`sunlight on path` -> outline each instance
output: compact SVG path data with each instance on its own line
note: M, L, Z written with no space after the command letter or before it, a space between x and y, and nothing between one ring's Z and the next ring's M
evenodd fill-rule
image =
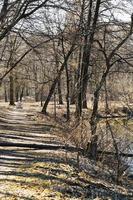
M17 174L21 172L23 182L25 182L25 175L24 173L32 163L34 163L44 159L44 154L46 153L50 154L50 150L44 151L34 151L34 149L21 148L15 147L0 147L0 199L34 199L33 196L36 196L37 200L37 193L36 189L32 189L32 187L27 186L21 187L21 181L17 180L19 176ZM11 111L8 110L6 113L0 113L0 142L6 142L34 144L51 144L55 145L59 144L58 139L54 134L52 136L50 131L51 127L50 124L40 124L28 116L32 116L35 114L30 112L22 110L15 110L15 109Z
M99 189L100 184L100 195L101 193L101 187L103 187L103 191L110 195L114 195L114 188L107 183L103 182L100 180L97 181L83 170L84 171L79 171L77 167L77 154L68 152L60 149L54 150L50 149L28 148L24 148L24 144L33 145L46 145L51 146L58 145L59 146L64 144L56 134L53 130L54 126L51 121L47 121L39 122L35 120L34 112L28 112L28 110L7 110L3 112L1 109L0 114L0 144L1 142L0 151L0 200L82 200L87 199L84 197L91 195L91 199L95 199L97 194L96 189L96 185ZM120 191L126 196L126 191L122 188L117 187L115 191L119 197L118 200L127 200L127 198L122 198ZM83 158L81 164L88 168L89 173L94 170L95 166L87 162ZM12 143L17 145L15 146L2 146L3 143ZM109 193L107 193L105 188L108 187L109 189ZM17 144L21 144L22 146L18 148ZM92 193L89 191L91 186ZM104 185L106 183L106 187Z

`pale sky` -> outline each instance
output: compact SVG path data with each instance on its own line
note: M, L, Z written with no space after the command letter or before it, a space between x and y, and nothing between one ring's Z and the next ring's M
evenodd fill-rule
M114 5L118 8L114 8L113 11L114 16L118 19L122 21L123 21L127 22L131 20L131 15L133 12L133 0L113 0Z

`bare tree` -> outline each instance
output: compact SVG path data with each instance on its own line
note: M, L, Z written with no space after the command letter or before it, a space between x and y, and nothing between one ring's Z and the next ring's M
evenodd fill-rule
M26 19L27 18L37 11L39 9L46 6L48 2L48 0L41 1L35 0L19 0L21 1L16 0L14 1L4 0L3 3L0 13L0 26L1 30L0 35L0 41L11 31L13 27L19 23L22 19Z
M109 54L108 55L105 49L99 41L98 40L99 47L100 45L100 50L101 50L104 56L106 65L106 68L103 74L102 75L100 80L94 92L94 97L93 108L90 121L91 128L92 140L90 144L88 142L88 147L89 151L92 156L92 157L96 157L97 147L97 143L98 137L96 133L98 118L98 109L99 97L101 90L101 89L105 83L105 82L110 71L113 66L122 59L122 58L118 56L117 58L117 53L124 44L129 38L132 34L133 26L133 21L131 16L131 24L129 30L124 38L119 41Z
M98 22L99 11L101 4L101 0L97 0L96 3L95 10L93 5L95 2L91 0L90 2L89 0L89 4L87 12L87 20L84 29L84 35L85 35L83 39L84 40L83 49L82 64L81 68L81 72L79 82L80 82L78 99L78 103L77 112L80 117L82 113L83 104L86 109L87 106L86 99L87 85L89 76L88 71L90 74L89 70L90 62L91 50L94 38L94 36L96 28L97 20ZM85 5L85 1L83 1L83 6L82 10L83 14L82 14L84 17L85 7L84 9Z

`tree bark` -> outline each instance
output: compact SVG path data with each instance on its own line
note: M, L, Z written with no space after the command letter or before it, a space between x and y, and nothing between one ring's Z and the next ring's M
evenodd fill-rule
M75 114L76 118L80 118L81 114L82 106L81 100L80 85L80 72L81 66L82 52L82 46L80 46L79 50L78 65L77 74L76 72L77 85L76 92L77 90L76 99L76 110Z
M100 5L101 4L101 0L97 0L94 15L94 19L92 15L93 11L93 2L92 0L89 2L89 6L87 22L85 29L84 43L83 50L82 64L81 69L79 83L79 89L78 102L78 106L79 106L78 110L79 118L82 114L82 107L87 108L87 102L86 97L87 87L89 76L91 73L89 75L88 71L89 72L90 59L92 46L93 45L95 30L96 30L96 26L98 18Z
M97 0L96 3L94 14L94 18L92 18L93 1L90 1L90 3L88 13L88 18L87 23L86 34L84 39L84 43L83 54L81 71L80 88L79 99L81 103L80 114L80 115L82 114L83 102L86 97L87 87L89 76L88 72L89 72L90 59L92 46L93 45L94 37L95 32L98 19L101 0ZM89 155L94 159L96 159L97 153L97 144L98 136L96 135L97 121L96 114L94 118L94 113L97 114L96 109L97 111L98 103L97 105L97 100L99 100L99 90L94 93L94 109L91 118L90 122L91 128L91 133L92 137L91 139L91 143L88 143L88 147L87 147L89 151ZM92 25L91 27L91 22L93 19ZM89 33L90 30L90 35Z
M20 94L20 100L21 102L24 94L24 92L25 86L23 86Z
M66 116L67 122L70 118L70 101L69 97L70 93L69 82L69 75L67 62L65 66L66 72L66 78L67 92L66 96L67 110L67 114Z
M87 146L87 150L91 158L96 159L97 157L97 149L98 135L96 133L97 129L98 117L98 110L99 98L101 89L105 82L110 69L110 65L109 64L106 70L102 76L102 77L94 93L94 97L93 108L90 121L91 131L91 142L89 142Z
M40 98L41 102L41 108L43 105L43 93L44 85L42 85L41 90L41 100Z
M5 84L4 82L4 92L5 102L9 102L8 101L7 89Z
M66 57L65 58L63 63L59 71L57 76L54 80L49 91L49 93L43 107L42 112L43 114L47 114L47 107L54 92L56 87L56 83L57 84L60 77L63 71L68 60L74 49L75 44L73 44L70 49Z
M15 91L16 102L18 102L19 98L19 88L17 87L16 86Z
M115 60L112 64L111 61L116 52L127 40L132 33L133 21L131 21L131 27L128 34L127 35L112 51L107 58L106 54L107 53L103 51L103 53L105 57L106 63L106 69L101 78L101 79L98 84L94 93L94 97L93 108L90 121L91 131L92 139L90 143L88 143L87 148L87 150L93 159L96 159L97 155L97 151L96 140L98 141L98 137L96 133L97 129L98 117L98 110L99 98L101 89L104 85L106 81L106 79L108 75L110 70L116 62Z
M61 87L61 78L59 78L57 87L58 91L58 97L60 106L61 105L63 105L63 101Z
M83 105L83 109L87 109L87 100L86 93L84 94Z
M83 50L82 63L80 73L79 79L78 82L79 80L78 95L78 101L77 106L79 106L80 107L76 110L78 111L77 113L79 116L79 118L82 114L83 103L83 99L85 98L87 88L88 78L88 70L90 59L91 45L93 41L88 38L90 37L89 35L90 27L92 19L92 10L93 2L94 1L90 0L89 5L89 7L87 21L85 28L85 34L84 39ZM84 6L82 9L83 14L82 19L84 15Z
M74 75L71 71L69 76L71 76L70 81L70 104L73 105L76 103L76 91L77 87L76 89L77 79L77 70L74 70Z
M14 80L12 72L11 72L9 77L10 81L10 105L14 106L15 105L14 98Z

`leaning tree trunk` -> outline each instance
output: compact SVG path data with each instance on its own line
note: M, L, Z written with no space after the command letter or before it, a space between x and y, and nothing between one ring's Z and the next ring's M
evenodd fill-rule
M49 91L49 93L43 107L42 112L43 114L47 114L47 107L53 94L54 94L55 89L59 79L65 67L65 65L66 65L68 60L74 49L75 45L75 43L73 43L68 53L65 58L63 63L59 71L58 72L57 76L54 80Z
M56 85L58 81L58 77L56 77L56 78L53 82L51 87L49 91L49 93L45 102L43 106L42 112L43 114L47 114L47 107L50 101L52 96L54 93L56 86ZM61 68L63 68L60 73L64 70L64 66ZM60 75L59 73L58 76Z

